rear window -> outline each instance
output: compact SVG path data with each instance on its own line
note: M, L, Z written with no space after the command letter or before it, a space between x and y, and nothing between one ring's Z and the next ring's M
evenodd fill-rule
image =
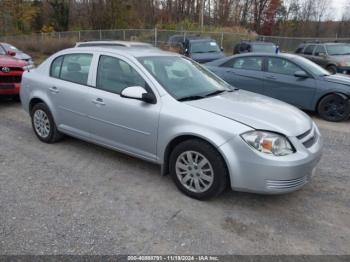
M275 53L276 51L276 46L272 44L271 45L267 44L256 44L254 45L253 46L253 50L254 52L267 53Z
M304 53L306 55L312 55L313 53L313 51L315 47L315 45L309 45L305 48Z
M303 51L305 46L303 45L301 46L300 46L296 49L295 53L299 54L303 52L301 51Z

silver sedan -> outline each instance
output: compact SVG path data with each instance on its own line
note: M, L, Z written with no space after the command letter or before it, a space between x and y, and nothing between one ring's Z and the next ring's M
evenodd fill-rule
M139 50L128 48L114 48L92 47L67 49L57 53L50 57L36 69L24 73L20 95L23 107L31 116L34 132L41 141L51 143L58 141L65 134L132 155L161 165L163 174L170 174L178 188L188 196L199 199L204 199L218 195L229 185L233 190L272 194L289 192L299 189L309 181L321 156L322 144L322 137L316 125L306 114L294 107L282 102L260 95L241 90L229 88L228 84L195 62L179 55L158 50Z

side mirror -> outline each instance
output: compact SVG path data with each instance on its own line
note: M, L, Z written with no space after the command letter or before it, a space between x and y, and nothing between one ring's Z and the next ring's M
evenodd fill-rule
M7 55L11 56L15 56L16 54L16 52L9 50L7 51Z
M295 77L302 78L308 78L308 74L304 71L299 70L301 71L296 71L294 74Z
M127 87L121 91L121 97L139 100L143 101L147 103L154 104L156 103L156 99L154 95L155 94L149 93L142 87L140 86L130 86L132 87Z
M220 49L222 53L224 50L224 48L222 47Z

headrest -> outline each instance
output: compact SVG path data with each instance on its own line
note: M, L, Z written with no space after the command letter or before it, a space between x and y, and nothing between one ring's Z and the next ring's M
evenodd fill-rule
M69 63L67 66L67 71L70 72L79 72L81 71L81 67L79 63Z

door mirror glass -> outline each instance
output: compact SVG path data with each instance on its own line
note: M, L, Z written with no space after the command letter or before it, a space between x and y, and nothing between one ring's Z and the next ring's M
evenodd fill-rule
M139 100L143 101L147 103L152 103L152 104L156 102L156 98L155 97L152 93L148 93L143 87L139 86L130 86L132 87L128 87L122 90L121 95L121 97Z
M308 76L306 72L301 70L297 71L296 71L294 75L296 77L303 78L307 78Z

